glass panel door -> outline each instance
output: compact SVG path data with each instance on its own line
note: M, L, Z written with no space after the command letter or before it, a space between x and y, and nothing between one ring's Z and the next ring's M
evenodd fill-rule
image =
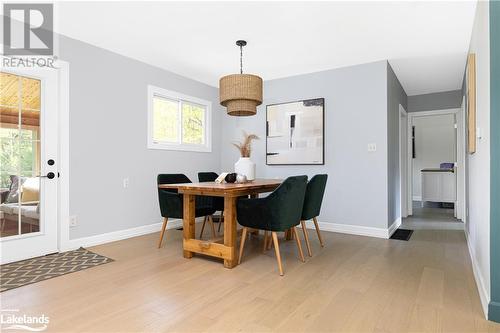
M40 228L40 179L36 176L40 175L40 109L41 89L40 80L2 72L0 76L0 159L0 189L1 193L0 218L1 222L0 229L0 237L6 237L34 232L38 232Z
M56 70L16 69L15 72L0 71L0 225L0 241L2 248L1 263L24 259L57 251L57 166L47 162L57 160L57 100L57 74ZM55 177L46 177L50 172Z
M40 180L37 176L40 172L40 80L7 73L0 73L0 109L1 113L0 132L0 190L2 194L2 199L0 207L0 237L6 237L40 231Z

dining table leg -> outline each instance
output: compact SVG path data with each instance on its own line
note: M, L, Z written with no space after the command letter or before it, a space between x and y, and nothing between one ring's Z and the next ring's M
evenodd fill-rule
M195 196L191 194L184 194L183 197L183 237L184 241L195 238ZM193 258L193 252L185 250L184 249L183 254L184 258Z
M236 202L237 198L228 196L224 198L224 245L230 248L230 259L224 259L224 267L228 268L232 268L236 266L238 261L238 253L236 250L236 237L237 233L236 212Z
M259 236L260 232L260 230L258 229L253 229L252 227L251 232L251 234L254 236ZM258 198L259 196L259 194L257 193L256 194L252 194L251 193L250 198L254 199L252 198Z

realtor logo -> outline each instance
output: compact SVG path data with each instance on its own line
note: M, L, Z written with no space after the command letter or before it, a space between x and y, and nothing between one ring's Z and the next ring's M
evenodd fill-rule
M53 4L33 3L34 4L20 3L4 4L3 7L4 20L3 27L4 55L34 55L49 56L53 55L54 48L53 27Z

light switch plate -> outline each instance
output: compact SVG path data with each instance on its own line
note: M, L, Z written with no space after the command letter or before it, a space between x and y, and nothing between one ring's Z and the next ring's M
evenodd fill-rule
M368 146L367 150L369 151L367 152L375 152L377 150L376 143L369 143Z

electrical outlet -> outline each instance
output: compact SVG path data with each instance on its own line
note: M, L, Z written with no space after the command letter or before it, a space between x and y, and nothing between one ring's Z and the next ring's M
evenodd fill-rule
M376 143L369 143L367 148L368 152L375 152L377 150Z
M77 216L75 215L73 215L69 217L69 226L72 227L76 227L77 225Z
M129 178L124 178L123 181L123 188L128 188L130 184L130 182Z

